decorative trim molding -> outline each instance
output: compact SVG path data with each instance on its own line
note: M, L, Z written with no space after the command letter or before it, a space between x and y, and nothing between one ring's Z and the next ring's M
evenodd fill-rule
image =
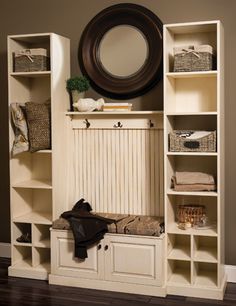
M11 258L11 244L9 243L1 243L0 241L0 257Z
M236 266L234 265L225 265L225 270L227 277L227 282L229 282L236 283Z

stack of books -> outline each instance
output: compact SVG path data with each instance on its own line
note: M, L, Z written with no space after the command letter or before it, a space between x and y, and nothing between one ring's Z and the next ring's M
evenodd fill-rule
M118 112L127 111L131 111L132 107L132 103L104 103L103 107L103 111L108 112L112 112L116 111Z

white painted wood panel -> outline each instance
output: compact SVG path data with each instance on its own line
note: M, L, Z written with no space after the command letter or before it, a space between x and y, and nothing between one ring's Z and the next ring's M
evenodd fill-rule
M70 143L70 154L69 159L71 172L68 186L68 209L71 209L75 202L82 198L86 199L92 206L93 210L97 212L123 213L145 215L163 215L163 166L160 164L163 163L163 131L159 129L83 129L71 129L73 143Z
M107 280L124 282L131 283L160 286L163 280L162 273L161 257L162 255L162 239L151 239L139 237L128 237L116 235L106 235L104 242L105 247L104 250L106 267L105 265L105 279Z

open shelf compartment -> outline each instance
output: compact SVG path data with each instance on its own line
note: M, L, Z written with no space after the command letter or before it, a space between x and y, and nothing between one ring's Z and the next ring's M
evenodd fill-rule
M174 24L165 26L166 55L166 59L164 64L165 66L166 73L173 72L174 58L174 47L183 47L194 45L211 45L216 53L217 51L217 22L213 21L211 22L202 23L196 24L178 24L180 25Z
M211 77L191 78L166 78L166 91L168 91L168 95L165 101L166 105L165 109L167 113L174 112L178 113L179 112L217 112L217 95L216 97L217 89L217 79L215 75Z
M14 222L34 223L41 224L51 224L52 220L52 191L45 189L33 189L17 188L12 190L12 217Z
M22 223L14 222L12 226L13 234L13 238L12 236L13 242L13 244L16 245L26 246L30 246L32 245L31 243L32 231L31 224L29 223ZM27 241L18 242L17 239L18 237L19 239L22 235L25 236L27 235Z
M169 258L168 263L168 278L167 280L169 285L174 285L178 284L185 285L191 285L191 264L189 261L177 260L170 260Z
M14 72L14 53L21 50L26 49L43 48L47 50L47 55L50 59L50 34L36 34L30 35L19 35L9 36L8 46L9 52L11 52L10 60L9 65L10 65L9 70L10 72Z
M214 176L216 182L217 174L217 156L185 156L177 155L175 156L169 155L168 154L166 164L167 162L167 174L165 180L166 178L167 189L172 189L171 179L175 174L177 172L203 172ZM193 194L197 191L193 191L189 190ZM207 195L208 191L204 191L207 197ZM177 191L180 192L181 195L181 191ZM213 192L215 191L214 189Z
M34 246L37 247L46 248L50 248L50 225L40 224L34 224L33 227L33 236Z
M39 269L46 271L46 272L50 272L50 249L38 247L34 247L33 250L33 267Z
M185 230L178 228L177 211L179 205L190 205L188 204L204 205L205 207L206 215L211 223L216 225L217 219L217 197L205 196L199 196L193 195L189 196L185 195L167 195L167 206L168 208L166 212L166 216L167 224L166 229L167 233L187 235L193 234L199 236L213 236L213 237L217 236L217 228L212 225L212 228L198 229L193 227Z
M193 257L194 261L201 262L208 262L217 263L217 237L199 236L194 236L193 245Z
M15 266L13 267L23 269L28 268L32 268L32 250L31 246L26 246L14 245L12 249L12 266Z
M217 264L215 263L195 262L193 266L193 282L194 286L201 287L217 287Z
M168 259L183 260L190 260L191 258L191 250L190 235L184 235L172 234L168 234L167 242L168 246Z
M30 182L39 182L40 187L40 182L46 184L45 188L50 188L50 183L52 179L52 170L51 154L33 154L28 152L24 152L13 157L11 161L12 165L12 170L14 167L14 179L12 182L12 187L21 187L21 185L27 187L27 181L30 189L35 187ZM36 186L37 189L37 183ZM43 189L43 184L42 187Z

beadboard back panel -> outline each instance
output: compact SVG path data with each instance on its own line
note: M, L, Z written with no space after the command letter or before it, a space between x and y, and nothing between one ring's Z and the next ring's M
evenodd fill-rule
M70 179L68 179L68 209L71 209L75 202L83 198L91 204L93 211L101 212L147 215L158 215L163 216L163 130L161 127L155 128L144 128L140 129L134 128L121 129L111 128L87 129L76 127L72 124L69 132L70 143L70 147L68 159L68 166Z

